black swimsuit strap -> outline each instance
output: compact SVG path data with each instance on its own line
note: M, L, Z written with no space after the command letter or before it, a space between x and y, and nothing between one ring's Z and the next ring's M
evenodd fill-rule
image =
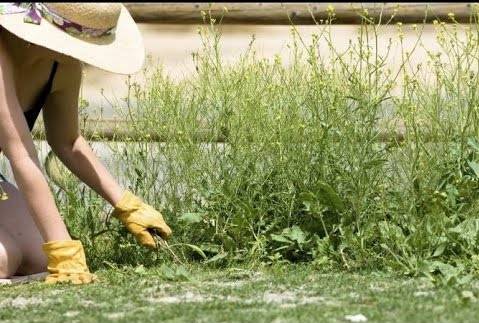
M53 64L51 72L47 83L42 90L35 101L33 106L28 111L24 112L25 117L30 130L30 132L33 128L41 110L45 104L48 96L51 90L58 65L57 60Z
M32 130L38 117L41 110L45 104L52 87L55 75L57 70L58 62L54 61L51 72L48 80L46 84L37 97L32 108L25 112L24 111L24 115L28 125L30 131ZM5 179L0 173L0 179L5 180ZM1 154L1 148L0 151Z

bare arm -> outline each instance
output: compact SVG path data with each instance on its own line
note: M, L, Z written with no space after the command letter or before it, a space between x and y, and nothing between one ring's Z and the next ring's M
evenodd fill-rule
M71 240L65 225L59 213L47 182L42 172L31 135L18 100L15 88L12 62L6 49L0 41L0 146L10 162L16 182L25 198L33 218L43 237L46 241L63 240Z
M81 80L81 64L75 60L67 63L60 63L55 78L53 91L50 95L43 112L47 140L54 152L70 171L110 203L115 206L123 194L123 190L96 156L85 139L80 134L78 123L78 99Z

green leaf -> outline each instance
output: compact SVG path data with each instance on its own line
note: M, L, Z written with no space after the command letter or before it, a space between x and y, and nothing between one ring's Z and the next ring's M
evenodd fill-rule
M134 269L134 272L137 274L142 275L146 273L146 271L143 265L140 265Z
M451 233L457 234L459 238L467 242L469 245L474 246L476 244L479 232L479 218L471 218L465 220L455 227L448 230Z
M468 290L464 290L462 291L461 292L461 296L463 300L468 301L476 301L476 298L473 292Z
M479 164L473 161L467 161L468 164L474 172L477 178L478 176L479 178Z
M441 256L444 252L446 247L446 243L443 243L439 245L435 250L432 256L433 257L437 257Z
M383 236L384 237L386 241L391 241L404 242L406 238L405 237L402 229L398 226L394 224L387 221L380 221L378 224L379 231L382 237Z
M220 246L216 244L210 243L204 243L199 246L204 252L215 253L219 253L220 249Z
M285 243L291 243L291 240L287 237L283 235L271 234L271 237L273 241Z
M319 182L317 187L318 193L319 198L321 203L326 206L333 210L339 211L343 211L345 207L343 201L332 187L328 184L323 182Z
M207 257L201 248L197 246L192 244L182 243L177 245L182 245L186 246L190 248L196 252L200 255L205 259L207 259Z
M187 224L191 224L198 223L202 221L202 213L184 213L183 215L179 217L179 220L186 222Z
M474 138L468 138L467 143L469 146L477 151L479 151L479 145L476 139Z
M375 159L365 163L363 167L365 168L363 169L370 169L375 167L380 166L386 163L387 161L387 159Z
M287 234L287 235L291 240L295 241L300 245L306 242L306 234L296 225L292 227Z
M205 264L207 263L211 263L216 262L227 257L228 253L226 252L218 254L204 262Z
M310 192L303 192L299 194L298 198L303 204L307 212L311 212L313 208L314 203L316 202L316 198L314 194Z

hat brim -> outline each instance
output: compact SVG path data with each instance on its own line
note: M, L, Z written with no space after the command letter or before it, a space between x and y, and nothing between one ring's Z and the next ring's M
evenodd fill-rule
M122 9L118 21L114 35L98 37L91 37L87 38L72 35L62 30L49 22L44 18L39 25L31 23L25 23L23 20L26 13L5 14L0 16L0 25L17 36L29 42L75 58L86 63L107 71L119 74L133 74L137 72L142 68L145 58L145 51L142 38L138 28L136 24L126 8L122 4Z

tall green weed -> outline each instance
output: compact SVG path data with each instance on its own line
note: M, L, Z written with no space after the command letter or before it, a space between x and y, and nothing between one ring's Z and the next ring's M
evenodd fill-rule
M421 27L397 25L398 34L385 45L377 42L382 28L392 21L374 22L365 12L358 36L344 52L335 48L332 28L334 13L330 8L329 20L318 23L318 33L306 42L292 25L289 65L278 56L268 59L259 58L254 50L254 39L233 65L223 62L221 52L221 29L211 19L198 31L204 46L193 57L197 73L185 81L174 81L160 68L148 73L147 87L131 84L131 96L138 105L124 113L129 129L143 140L139 144L113 144L117 162L123 164L129 187L161 210L175 232L169 248L158 253L141 251L115 221L93 225L92 215L100 212L101 204L94 196L71 184L66 195L83 208L66 212L83 215L80 219L67 216L68 221L87 242L93 260L129 263L155 263L174 254L182 261L203 261L219 265L245 261L267 263L286 261L313 261L321 268L365 269L370 268L429 275L447 283L477 272L479 268L477 241L479 232L478 201L479 153L478 129L479 105L478 87L479 39L475 7L471 7L471 24L458 24L452 15L448 24L434 22L439 53L426 48L421 39ZM418 28L417 41L412 48L403 48L404 28ZM387 64L394 46L401 46L401 56L392 71ZM428 53L427 62L413 67L411 57L419 49ZM165 139L163 143L151 140L151 135ZM404 129L396 136L395 129Z

